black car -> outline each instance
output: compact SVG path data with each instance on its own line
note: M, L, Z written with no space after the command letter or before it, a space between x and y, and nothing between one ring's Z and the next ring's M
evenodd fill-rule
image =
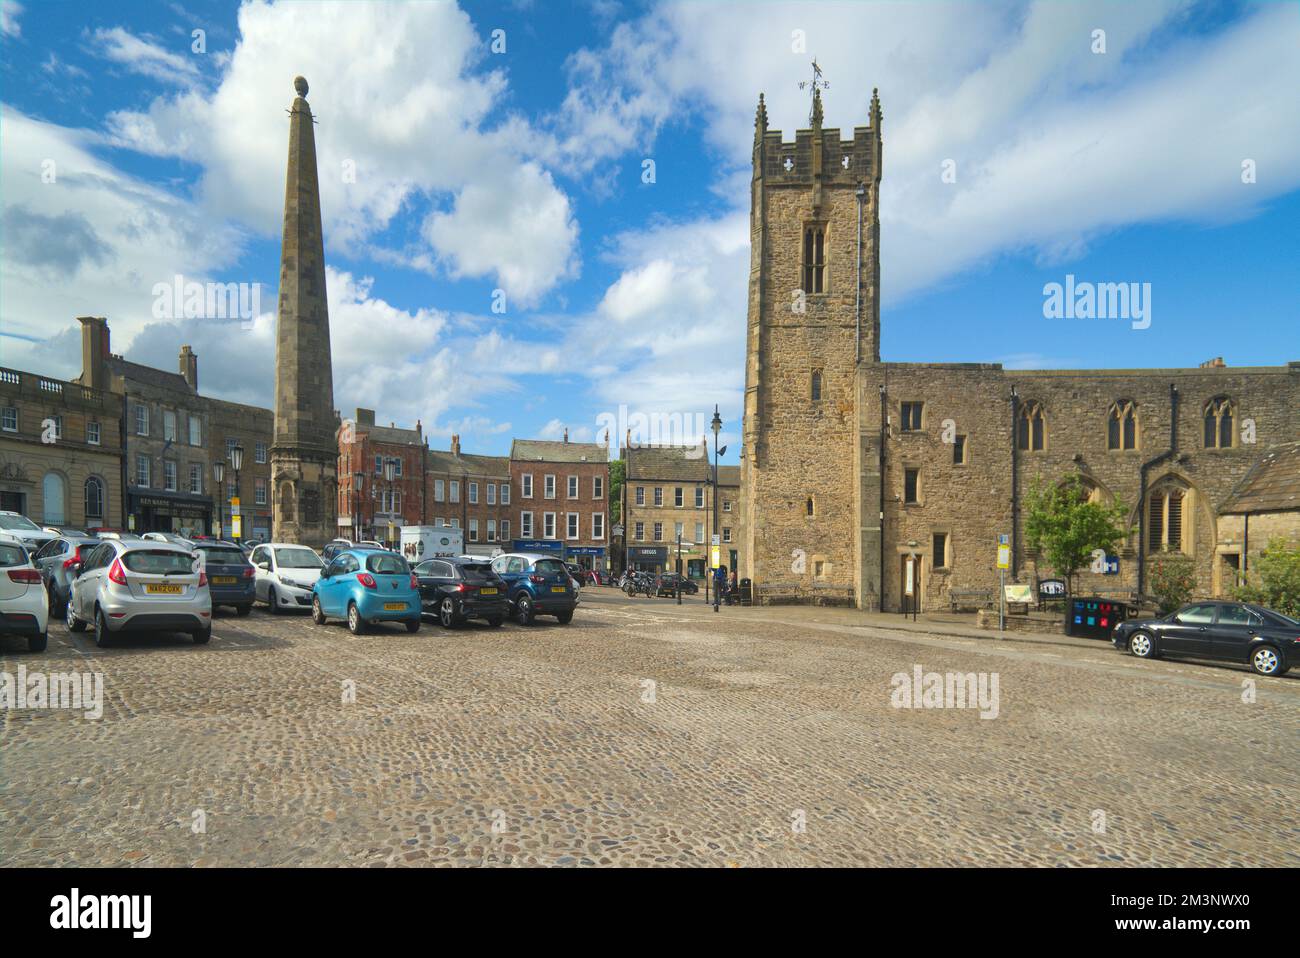
M676 573L666 573L656 576L654 588L656 596L675 596L679 587L682 594L687 595L693 595L699 592L699 586L688 578Z
M1165 655L1216 660L1249 664L1259 675L1282 676L1300 659L1300 621L1254 604L1220 601L1191 603L1162 618L1125 620L1115 627L1111 640L1116 648L1129 651L1138 658L1155 658Z
M255 569L238 544L231 541L204 539L195 542L194 552L202 557L203 564L202 568L206 573L213 608L223 605L235 607L239 616L249 615L256 596Z
M447 557L426 560L412 567L419 583L423 612L437 616L443 628L455 628L471 618L483 619L492 627L501 626L510 611L507 584L493 570L489 560L476 558Z

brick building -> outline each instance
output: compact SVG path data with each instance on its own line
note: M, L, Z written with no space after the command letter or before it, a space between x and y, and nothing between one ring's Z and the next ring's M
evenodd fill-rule
M122 399L110 392L16 370L0 369L0 510L20 513L40 524L81 528L120 527L122 520Z
M797 131L794 144L769 129L761 97L754 142L751 267L746 376L742 571L762 590L842 597L866 609L899 610L907 562L915 563L921 609L945 604L952 589L995 589L997 536L1009 536L1012 581L1034 582L1042 571L1024 542L1024 499L1034 484L1078 475L1089 495L1125 504L1133 529L1112 574L1081 577L1081 589L1144 590L1152 554L1171 549L1193 558L1199 594L1220 594L1233 583L1233 562L1242 561L1242 524L1231 501L1240 484L1282 445L1300 437L1300 365L1230 369L1217 360L1195 369L1060 371L1006 370L996 364L881 362L879 352L879 189L882 155L880 101L873 95L869 125L842 142L838 130L821 128L820 96L816 96L811 129ZM1279 512L1272 521L1280 534L1300 534L1300 512ZM1273 471L1294 470L1294 458L1283 457ZM1265 545L1252 535L1250 551Z
M608 447L593 443L569 442L566 429L563 441L513 440L509 465L512 490L515 536L510 547L517 551L546 550L561 553L581 567L609 571L608 493L609 485Z
M414 429L399 428L391 422L387 427L376 425L374 410L357 408L355 421L345 422L339 433L339 456L338 463L339 493L337 526L340 534L355 540L370 539L397 544L401 525L428 524L430 514L426 495L427 445L419 420ZM394 460L394 476L391 482L386 478L384 462Z
M512 491L509 458L462 453L459 435L452 435L449 451L432 450L427 454L428 469L426 491L432 523L451 525L463 529L466 551L472 554L491 555L510 547L514 525L512 514Z

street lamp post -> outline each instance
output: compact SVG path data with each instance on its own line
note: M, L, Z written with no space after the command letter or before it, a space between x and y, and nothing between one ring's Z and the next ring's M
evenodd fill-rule
M229 451L231 465L235 473L235 483L234 498L240 498L240 475L244 450L241 445L234 445ZM241 503L241 526L239 534L235 536L235 541L239 542L242 538L242 501ZM234 531L234 507L232 501L232 535Z
M354 515L352 532L354 541L360 542L364 536L361 530L361 513L363 506L362 492L364 481L364 473L358 471L353 474L353 495L356 505Z
M395 477L397 459L387 457L384 461L384 476L388 485L388 502L387 517L388 515L386 546L392 549L393 514L394 504L393 485Z
M713 543L716 538L719 543L719 566L720 564L719 511L718 492L718 462L720 454L725 453L726 447L719 449L718 440L722 425L718 407L715 403L715 410L711 425L714 438L714 458L712 474L713 522L712 535L710 541L710 559L712 559L712 553ZM714 603L714 611L717 612L721 597L721 588L715 588Z
M218 507L218 518L217 539L223 538L224 530L224 510L222 504L224 493L224 463L216 460L213 464L213 477L217 490L216 500Z

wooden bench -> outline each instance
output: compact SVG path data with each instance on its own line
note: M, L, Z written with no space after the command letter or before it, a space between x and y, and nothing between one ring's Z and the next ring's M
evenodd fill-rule
M839 605L852 605L854 594L853 586L846 585L818 584L807 585L792 582L757 583L754 587L754 603L760 605L796 604L805 602L816 606Z
M953 589L948 592L951 611L955 612L961 609L971 609L977 611L982 608L992 607L995 590L987 589Z
M773 583L754 584L754 605L770 605L797 602L800 596L800 588L798 583L788 582L777 582Z

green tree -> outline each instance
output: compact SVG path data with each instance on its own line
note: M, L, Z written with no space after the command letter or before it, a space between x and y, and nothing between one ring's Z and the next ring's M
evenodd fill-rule
M609 513L611 517L611 524L621 522L621 494L625 479L625 460L620 459L610 461L609 472Z
M1292 546L1284 539L1272 539L1264 551L1250 562L1248 572L1249 581L1233 593L1239 600L1252 602L1293 617L1300 617L1300 546Z
M1123 543L1131 528L1127 521L1128 508L1118 501L1108 504L1089 501L1085 490L1077 475L1072 475L1060 481L1046 484L1036 480L1026 498L1026 541L1030 549L1038 551L1050 568L1066 579L1069 592L1073 594L1073 578L1078 571L1089 564L1094 550L1113 552Z
M1160 552L1153 556L1149 563L1148 587L1151 593L1159 602L1161 614L1167 614L1179 608L1190 600L1195 589L1194 561L1182 552Z

